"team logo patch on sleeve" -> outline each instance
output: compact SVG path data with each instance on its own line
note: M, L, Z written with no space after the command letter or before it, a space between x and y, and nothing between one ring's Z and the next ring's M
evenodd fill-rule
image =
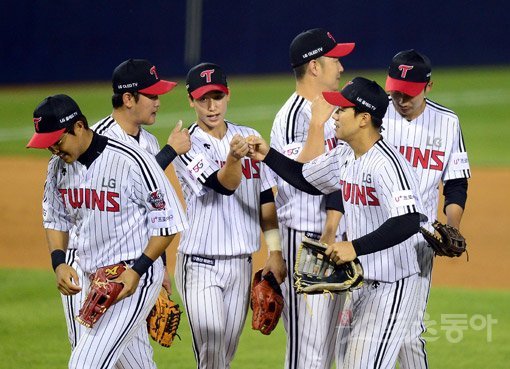
M161 210L165 209L166 204L165 204L163 192L158 189L154 191L149 193L147 200L148 204L149 202L153 208L157 210Z

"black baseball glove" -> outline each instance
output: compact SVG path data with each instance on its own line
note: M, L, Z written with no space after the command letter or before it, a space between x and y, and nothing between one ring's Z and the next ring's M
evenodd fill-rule
M467 245L465 239L462 235L459 230L447 224L443 224L436 220L432 225L439 235L438 236L422 227L419 229L423 236L437 256L457 257L461 256L466 250Z

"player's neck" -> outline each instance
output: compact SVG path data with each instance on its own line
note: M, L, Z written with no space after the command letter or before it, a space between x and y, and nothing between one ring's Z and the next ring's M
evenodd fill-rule
M300 96L304 98L309 101L312 101L318 96L322 93L322 89L317 86L314 84L303 81L297 81L296 84L296 93Z
M113 118L126 133L132 136L137 136L140 130L140 125L132 120L127 112L120 109L114 109L112 116Z
M375 131L371 131L366 134L368 135L358 136L348 142L349 146L353 149L356 159L362 156L370 150L374 146L377 141L381 139L381 134Z
M200 128L206 133L219 140L221 140L225 135L227 131L227 125L225 121L217 125L213 126L208 125L201 121L202 120L197 120L197 123Z

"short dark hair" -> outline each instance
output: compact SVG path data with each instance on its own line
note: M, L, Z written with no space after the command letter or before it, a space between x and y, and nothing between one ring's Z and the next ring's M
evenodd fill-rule
M138 102L139 98L139 94L136 90L135 92L131 92L115 93L112 96L112 105L114 109L115 109L119 108L123 106L123 94L126 93L130 93L134 96L135 102Z
M309 62L306 63L301 65L294 68L293 69L296 81L297 80L301 80L305 76L307 67L308 67Z
M88 122L85 116L83 115L79 115L76 119L75 123L74 123L66 129L64 133L68 133L72 135L75 135L74 129L76 121L82 121L85 129L87 130L89 129Z
M351 108L353 108L355 116L359 115L357 114L365 113L370 114L373 127L381 131L381 127L383 122L381 118L376 117L368 112L361 110L356 106L355 106Z

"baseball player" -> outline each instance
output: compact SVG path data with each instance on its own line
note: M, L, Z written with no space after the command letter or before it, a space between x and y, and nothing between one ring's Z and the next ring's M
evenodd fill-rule
M69 363L69 368L106 368L121 367L119 359L124 355L138 357L145 353L125 353L126 348L131 344L131 350L142 350L131 342L146 328L145 320L159 293L165 270L160 257L176 233L187 227L185 216L175 192L153 156L138 148L97 134L88 128L87 121L75 101L66 95L56 95L45 98L34 111L35 133L26 147L47 148L53 153L49 163L43 202L43 222L59 291L65 295L71 295L88 288L88 276L101 267L122 262L130 266L116 281L125 285L118 297L118 302L111 307L92 328L83 331L72 351ZM66 262L66 249L69 242L69 234L73 227L76 236L74 242L83 276L80 282L75 269Z
M358 76L348 83L340 92L323 92L324 98L332 105L340 107L332 116L336 121L336 137L349 144L339 146L304 165L290 160L273 149L269 150L267 145L259 138L249 138L252 157L263 160L283 178L299 188L313 194L328 193L341 189L347 240L330 244L326 253L338 264L359 258L364 268L365 283L363 287L353 292L350 301L343 296L344 310L338 331L336 359L338 368L394 368L400 346L408 330L417 305L418 266L413 245L417 240L420 221L426 219L422 213L416 174L397 150L382 139L379 130L388 105L388 99L384 90L376 83ZM346 317L353 318L345 322Z
M272 188L274 184L271 172L263 163L244 157L249 149L244 137L259 134L253 129L224 120L230 95L225 74L220 66L210 63L202 63L190 69L186 82L190 105L195 111L197 119L189 128L192 146L188 153L180 156L174 163L185 197L190 228L182 234L179 246L175 274L176 284L185 306L193 338L193 347L198 368L229 368L237 347L247 313L252 272L251 254L260 248L260 229L262 229L270 252L263 273L272 272L280 284L286 277L286 268L282 255Z
M446 215L448 224L458 229L461 221L467 197L468 178L470 177L470 167L458 117L454 112L430 100L426 96L432 88L430 59L416 50L404 50L394 56L389 67L386 83L386 89L390 94L391 102L383 121L383 135L386 141L394 145L411 164L417 173L420 181L420 190L426 215L432 221L437 218L440 181L444 184L445 205L443 210ZM417 317L411 328L410 335L404 342L399 355L399 361L402 368L428 368L425 342L420 336L425 330L423 319L427 303L431 281L431 274L433 262L433 251L421 237L415 247L418 253L418 260L420 267L419 282L420 304Z
M338 90L341 74L344 70L339 58L348 55L354 48L354 43L337 43L331 34L323 29L311 29L297 35L290 45L290 59L296 80L296 90L285 103L275 117L271 133L271 147L287 156L300 162L305 162L320 154L337 146L333 120L322 121L320 126L311 123L312 103L323 91L334 91ZM282 317L287 334L285 369L305 368L330 369L333 359L336 331L336 319L339 313L340 302L321 295L309 296L305 299L296 293L291 279L287 279L282 288L285 304ZM280 178L277 178L276 206L283 247L283 254L289 270L293 269L296 259L297 247L305 235L328 243L335 241L339 233L340 213L336 205L340 202L338 193L327 196L312 196L296 189ZM324 142L324 145L314 145L319 151L312 155L302 148L308 136L315 142Z
M160 79L155 66L147 60L139 59L129 59L117 66L113 72L112 83L114 94L112 98L113 113L95 124L91 129L105 136L118 139L141 147L156 157L163 171L177 155L186 152L190 146L189 133L178 125L168 138L168 143L161 151L157 139L141 126L154 124L157 111L160 105L159 95L167 93L175 87L176 83ZM78 339L85 327L76 322L75 318L85 298L83 290L74 295L61 295L63 304L71 347L74 348ZM143 355L139 357L134 357L142 350L132 350L128 347L125 354L132 353L132 357L125 355L121 356L120 361L127 359L127 363L119 363L120 367L130 368L130 363L135 362L142 368L151 368L155 365L152 360L152 355ZM76 270L79 281L83 280L81 269L78 263L74 241L77 234L71 230L70 239L67 250L66 262ZM140 347L146 346L143 351L152 352L152 348L148 343L146 330L141 330L134 344ZM167 272L162 285L171 293L171 285ZM162 258L165 265L166 265L166 257Z

